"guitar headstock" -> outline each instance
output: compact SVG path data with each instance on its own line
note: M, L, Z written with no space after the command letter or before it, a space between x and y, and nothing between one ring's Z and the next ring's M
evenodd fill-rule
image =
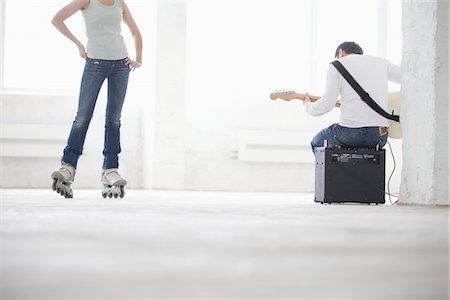
M296 94L298 94L293 90L284 90L280 91L275 91L275 92L270 94L270 98L273 100L280 99L282 99L286 101L289 101L296 98Z

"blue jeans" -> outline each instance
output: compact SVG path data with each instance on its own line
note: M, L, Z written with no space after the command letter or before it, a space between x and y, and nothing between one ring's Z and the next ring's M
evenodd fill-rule
M121 113L126 93L128 82L130 69L129 65L125 65L125 59L117 60L103 60L86 58L86 61L80 88L78 110L69 135L67 146L65 147L61 161L70 164L76 168L79 157L81 156L86 135L94 110L99 93L105 79L108 79L107 101L105 127L104 147L103 154L104 156L103 169L118 168L118 155L121 151L120 140Z
M379 127L370 127L354 128L344 127L336 123L327 128L324 129L315 136L311 142L311 147L314 153L315 147L324 147L324 140L328 141L328 147L334 147L336 146L352 148L373 148L377 147L381 148L387 143L388 133L380 134Z

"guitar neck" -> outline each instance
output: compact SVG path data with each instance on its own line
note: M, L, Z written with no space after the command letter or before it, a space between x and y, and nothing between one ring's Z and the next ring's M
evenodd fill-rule
M305 100L306 96L306 94L304 94L293 92L289 92L285 93L272 94L270 98L274 100L277 99L282 99L288 101L295 99L301 100ZM310 95L308 93L308 96L311 102L314 102L320 99L322 97L318 96ZM341 102L338 100L336 100L336 102L335 107L339 107L341 106Z
M293 99L304 100L305 100L306 96L306 94L296 93L295 93L291 96L293 96ZM308 95L309 98L311 102L314 102L320 99L322 97L312 95Z

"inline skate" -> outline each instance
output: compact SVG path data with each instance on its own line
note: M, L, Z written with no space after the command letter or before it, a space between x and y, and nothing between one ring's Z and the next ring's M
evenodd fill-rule
M115 198L119 197L122 198L125 196L125 191L124 186L128 183L124 178L120 176L117 169L113 168L114 169L109 169L103 170L102 175L101 181L103 185L102 194L103 198L109 197L110 198L114 197Z
M70 186L73 183L76 171L74 167L69 164L63 163L60 167L51 174L52 180L53 178L52 189L66 198L73 198L73 192Z

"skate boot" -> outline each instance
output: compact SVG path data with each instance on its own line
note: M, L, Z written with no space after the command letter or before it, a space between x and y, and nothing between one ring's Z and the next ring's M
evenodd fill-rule
M55 170L51 175L52 180L53 178L52 189L66 198L73 198L73 192L70 186L73 183L76 171L73 166L69 164L63 163L59 169Z
M103 170L102 175L101 181L103 185L102 194L103 198L109 197L110 198L114 197L115 198L119 197L122 198L125 196L125 192L124 187L127 183L127 181L119 175L118 170L114 168L115 169L109 169Z

